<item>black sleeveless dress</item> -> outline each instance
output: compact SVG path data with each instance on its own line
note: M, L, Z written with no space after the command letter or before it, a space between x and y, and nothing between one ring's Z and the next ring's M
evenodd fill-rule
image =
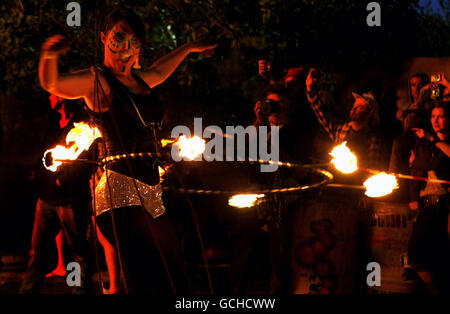
M106 151L101 158L114 155L147 152L156 152L155 145L157 144L153 135L152 125L160 123L163 116L163 108L152 89L137 75L133 73L134 78L149 90L149 95L141 95L133 93L114 76L106 67L103 66L98 68L106 79L113 92L113 97L111 105L108 111L94 114L95 121L102 135ZM157 165L154 158L148 158L144 159L128 159L129 164L123 159L107 163L107 169L112 170L125 175L136 179L150 185L154 185L159 183L159 174Z

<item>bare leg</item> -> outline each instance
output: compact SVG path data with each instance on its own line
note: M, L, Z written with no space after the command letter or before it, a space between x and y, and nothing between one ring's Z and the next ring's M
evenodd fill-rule
M119 264L115 248L111 244L104 236L98 227L96 225L97 235L98 239L104 250L106 262L107 265L110 284L109 289L104 291L105 294L115 294L119 293L120 279L120 275Z
M58 234L55 238L58 254L58 262L56 268L51 272L46 275L46 277L60 276L62 277L66 276L67 273L65 267L63 255L63 234L61 229Z

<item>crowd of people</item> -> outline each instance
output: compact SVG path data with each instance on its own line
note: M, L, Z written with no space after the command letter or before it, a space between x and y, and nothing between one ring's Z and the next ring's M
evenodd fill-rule
M450 180L450 115L450 83L444 73L437 73L430 78L423 73L413 74L408 83L410 102L398 115L403 125L403 132L391 144L380 122L378 99L373 92L352 93L354 100L346 120L341 120L329 91L321 89L319 69L291 68L279 82L271 76L270 62L261 59L259 65L260 85L255 96L254 125L278 125L280 132L280 160L313 163L324 158L333 146L346 141L348 146L358 157L360 167L405 174L428 179L407 182L395 195L395 201L408 203L412 212L418 212L409 246L409 269L417 274L431 293L448 292L449 239L448 232L448 185L437 180ZM58 232L57 221L76 261L82 265L82 286L76 290L83 293L92 289L89 249L85 235L88 223L93 220L95 233L104 249L110 280L109 293L188 293L189 288L179 240L165 209L158 170L159 161L157 157L145 159L118 159L105 165L100 180L93 180L92 193L89 189L90 178L98 173L91 165L85 170L78 164L64 166L55 173L43 171L42 188L37 205L29 263L20 289L20 293L36 293L49 270L45 257ZM157 61L145 71L135 71L141 49L145 44L145 29L134 11L118 9L108 15L101 36L104 49L104 64L64 75L58 73L58 56L68 48L61 35L52 37L43 44L39 68L39 76L42 87L53 95L67 99L84 99L89 118L81 118L82 113L65 111L59 118L66 124L49 131L57 140L73 122L84 119L97 125L102 131L101 157L143 152L159 152L159 144L154 135L162 118L164 108L154 95L154 87L164 82L191 52L211 52L217 45L199 41L183 45ZM286 216L261 227L269 232L271 240L270 254L272 266L270 293L289 293L289 235L284 233L291 219ZM246 261L241 258L232 267L235 292L241 292L237 283L242 277ZM361 184L362 176L336 177L346 183ZM282 214L285 203L275 198L272 205ZM276 186L277 174L270 177L270 186ZM250 248L243 247L239 255Z

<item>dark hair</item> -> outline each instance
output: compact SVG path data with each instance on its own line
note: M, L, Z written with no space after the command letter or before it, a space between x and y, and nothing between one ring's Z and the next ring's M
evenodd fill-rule
M139 40L143 48L145 45L145 27L140 18L133 10L129 9L118 8L109 13L106 17L104 23L103 28L103 33L106 35L114 26L116 24L120 21L126 22L131 28L135 35Z
M410 101L413 102L413 99L411 89L411 80L416 77L421 79L422 81L422 87L428 84L429 82L429 78L427 74L423 72L417 72L410 76L408 83L408 89ZM419 91L420 93L420 90Z
M260 95L258 100L261 101L265 100L269 94L276 94L278 95L283 99L287 97L286 92L284 88L284 85L280 84L273 84L275 85L270 85L264 88L261 94Z
M437 100L433 102L432 103L433 107L431 108L441 108L444 110L445 114L449 119L450 117L450 101L445 101Z

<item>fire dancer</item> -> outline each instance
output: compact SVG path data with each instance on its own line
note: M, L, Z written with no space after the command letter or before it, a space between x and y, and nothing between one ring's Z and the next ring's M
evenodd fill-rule
M91 199L89 187L89 180L91 173L91 165L63 165L55 173L45 169L40 156L38 168L35 175L38 189L38 197L30 249L28 265L19 289L20 294L39 293L41 284L49 270L51 251L54 247L53 242L60 228L72 254L72 261L79 263L81 267L81 287L74 287L74 293L85 293L90 291L89 247L87 241L87 229L90 212L90 203ZM49 114L49 126L45 136L48 145L53 145L61 142L61 135L65 136L72 127L74 122L80 122L83 118L82 111L75 109L81 105L75 106L62 99L58 100L51 95L52 107L59 112L53 111ZM50 148L46 145L45 149Z
M419 275L431 293L450 293L449 285L450 245L448 233L448 217L449 211L448 186L432 182L414 181L412 186L410 208L418 211L417 219L414 225L412 234L410 239L408 256L410 265ZM430 179L439 179L450 180L450 102L437 102L432 111L431 120L433 135L422 129L414 129L420 139L415 146L414 151L411 171L413 175L422 177L426 176Z
M94 112L104 143L106 156L131 153L155 151L156 140L153 136L154 127L162 119L163 109L155 99L152 88L164 82L189 53L210 51L217 46L198 41L185 44L158 60L150 67L138 73L131 69L139 67L139 55L145 43L145 29L139 17L131 10L116 9L107 16L101 36L104 49L103 65L64 75L58 74L58 56L68 48L61 36L50 37L43 45L39 68L40 81L43 88L59 96L66 98L84 98L90 110ZM116 247L125 280L125 290L132 293L155 292L169 293L185 291L185 283L176 235L162 202L162 190L159 180L158 167L154 160L130 159L121 159L107 164L106 170L95 191L97 221L104 236Z

